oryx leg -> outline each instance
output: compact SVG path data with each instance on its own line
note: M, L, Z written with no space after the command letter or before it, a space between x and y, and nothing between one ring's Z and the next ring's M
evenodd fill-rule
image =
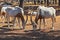
M26 19L25 23L27 23L28 19L28 15L26 15Z
M6 18L6 13L4 12L3 11L1 16L3 23L5 22Z
M31 13L30 18L31 24L32 22L32 15Z
M23 29L25 29L25 23L26 25L24 18L22 14L20 16L22 23Z
M40 19L40 22L39 29L41 29L41 20L43 19Z
M35 21L36 24L38 24L39 16L36 16Z
M7 17L8 27L10 27L10 25L9 21L10 21L9 15L5 16Z
M35 21L36 24L38 24L38 20L40 19L39 29L41 29L41 21L42 19L40 15L38 16L36 16Z
M18 22L19 28L20 26L20 18L18 17L17 16Z
M46 28L45 25L46 27L45 22L45 18L43 18L44 29L46 29Z
M15 23L16 20L16 17L14 17L13 21L13 25L15 28L16 24L15 26L16 21Z
M50 18L52 19L52 28L50 29L54 30L54 18Z

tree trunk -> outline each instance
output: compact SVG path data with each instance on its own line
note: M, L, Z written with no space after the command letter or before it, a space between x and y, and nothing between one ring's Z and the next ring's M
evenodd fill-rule
M59 1L59 7L60 5L60 0Z
M47 0L47 6L49 6L49 0Z
M36 5L36 0L34 0L34 4Z
M37 3L40 4L40 0L38 0Z
M23 4L24 0L19 0L19 4L20 2L19 7L22 7L23 9Z

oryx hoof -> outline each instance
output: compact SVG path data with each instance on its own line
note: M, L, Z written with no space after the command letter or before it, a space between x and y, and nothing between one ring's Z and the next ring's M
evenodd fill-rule
M26 27L21 27L20 30L24 30L25 28Z
M53 32L54 28L55 27L53 27L49 29L51 29Z
M41 28L37 29L40 30L41 30Z

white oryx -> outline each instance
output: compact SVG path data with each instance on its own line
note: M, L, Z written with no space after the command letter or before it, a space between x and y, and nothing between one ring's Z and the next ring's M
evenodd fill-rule
M10 7L6 6L4 7L2 7L1 12L1 14L5 13L8 24L8 27L10 27L9 20L10 20L9 17L14 17L14 21L15 21L16 17L18 18L19 26L20 28L20 17L22 21L22 25L24 29L25 27L25 21L23 16L24 14L23 8L17 6L15 7L8 6ZM16 22L14 22L14 23L15 23Z
M13 6L11 5L13 4L9 4L2 2L0 4L0 14L1 20L4 20L3 22L4 24L5 19L5 13L1 14L1 11L2 7L6 7L3 9L7 9L5 8Z
M55 15L56 11L53 7L51 7L40 6L37 8L38 14L36 16L35 20L36 24L39 19L40 19L40 28L41 26L41 19L43 19L44 26L45 28L45 18L51 18L52 22L52 28L50 29L54 30L54 25L53 27L55 20L56 22L56 13Z

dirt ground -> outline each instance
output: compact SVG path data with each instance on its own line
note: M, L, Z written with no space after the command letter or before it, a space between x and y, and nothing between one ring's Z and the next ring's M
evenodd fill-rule
M32 26L30 21L30 17L28 17L28 21L24 30L20 30L17 23L16 27L12 27L8 28L7 25L7 23L2 24L4 23L0 23L0 40L60 40L60 18L59 14L60 16L60 11L57 11L56 15L57 14L56 18L56 22L54 24L55 29L52 31L50 30L51 26L51 22L52 23L50 18L46 19L46 28L47 29L43 30L44 26L43 28L43 23L41 28L42 30L37 29L40 27L37 27L36 31L33 31L33 26ZM14 28L14 30L10 30L13 28ZM11 25L13 24L11 23L10 23ZM33 19L34 21L34 16Z

